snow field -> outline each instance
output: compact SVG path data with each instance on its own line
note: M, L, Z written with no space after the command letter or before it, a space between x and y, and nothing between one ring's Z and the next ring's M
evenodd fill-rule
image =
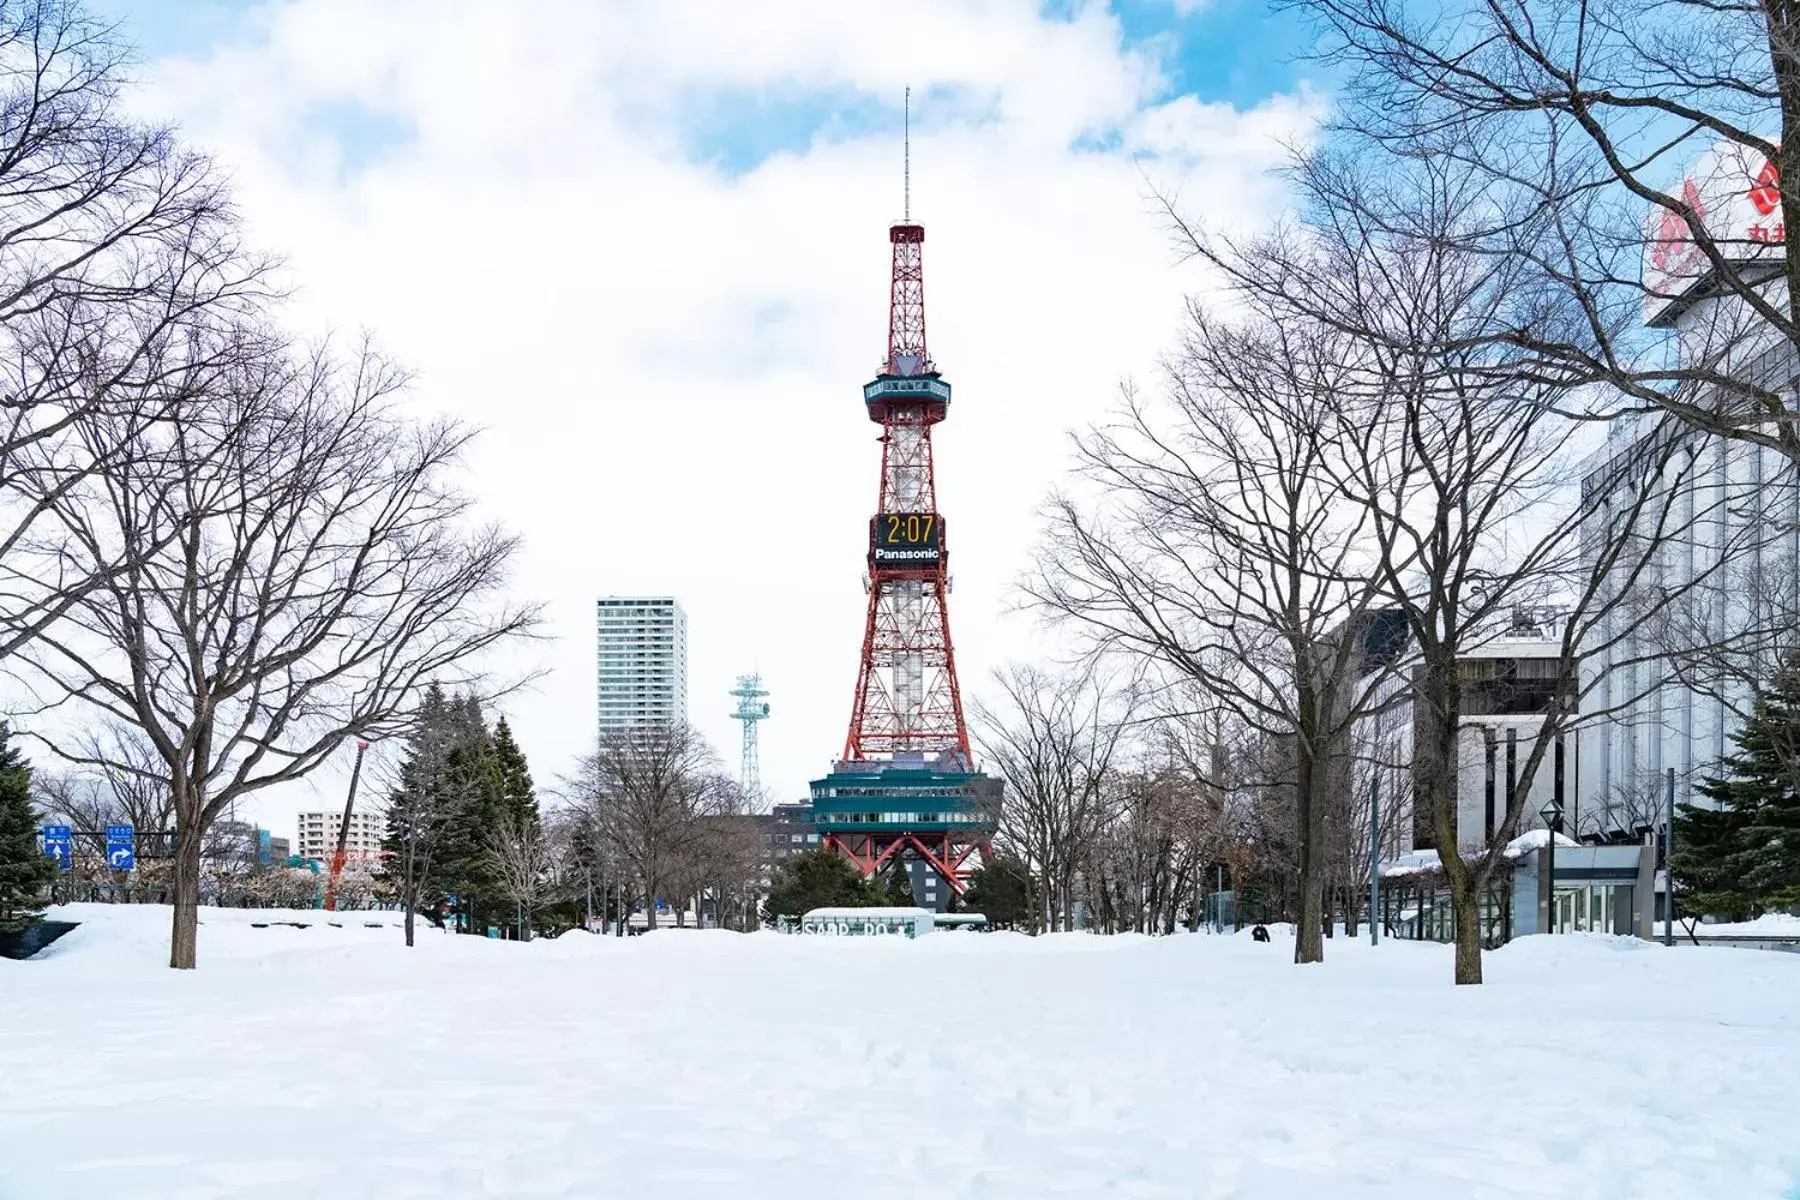
M36 961L0 963L0 1027L13 1032L0 1059L0 1200L451 1197L696 1198L1100 1197L1367 1200L1378 1197L1788 1198L1800 1179L1800 954L1662 947L1596 935L1527 939L1488 957L1486 987L1452 988L1448 947L1333 939L1322 967L1294 968L1290 941L1197 935L1167 938L937 934L913 943L671 931L622 941L579 934L523 945L421 931L409 953L390 914L294 914L203 909L198 972L166 970L167 909L73 905L54 914L85 922ZM271 918L314 922L310 929L250 927Z

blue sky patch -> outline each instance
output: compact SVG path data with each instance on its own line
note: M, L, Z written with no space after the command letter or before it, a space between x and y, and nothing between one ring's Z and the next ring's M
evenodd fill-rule
M144 59L194 55L241 28L244 14L263 5L266 0L87 0L90 11L100 20L121 25L126 36Z
M689 160L709 164L732 178L747 173L763 162L781 153L802 153L816 141L856 136L886 126L885 105L874 95L846 88L827 91L800 91L738 90L707 93L691 101L680 119L683 149Z
M848 140L874 134L899 135L903 121L902 105L894 97L848 88L821 91L753 89L706 93L693 99L680 120L684 153L692 161L708 164L730 177L742 176L778 153L802 153L816 143ZM928 129L954 123L984 123L998 118L997 103L966 88L938 87L913 90L913 128Z
M1274 12L1267 0L1209 0L1200 9L1184 16L1177 14L1171 0L1114 0L1111 8L1119 20L1126 45L1157 53L1174 94L1191 94L1204 102L1226 102L1240 108L1252 108L1277 93L1293 91L1301 78L1317 78L1318 68L1295 60L1313 38L1300 20L1291 14Z
M331 101L313 106L306 114L304 126L308 134L329 141L338 152L340 175L355 175L415 139L416 128L392 115L349 101Z
M1293 91L1303 77L1328 84L1317 65L1296 61L1312 37L1296 16L1272 12L1268 0L1211 0L1183 15L1170 0L1044 0L1039 10L1047 20L1074 20L1097 6L1113 14L1125 45L1155 58L1170 83L1164 99L1183 94L1248 109L1277 93ZM897 133L900 121L898 98L846 86L830 90L754 89L698 93L686 98L676 117L682 154L730 177L740 177L776 155L803 153L815 143ZM145 59L199 55L212 45L245 33L245 15L270 0L88 0L99 17L120 22ZM343 170L354 173L410 137L412 132L379 112L334 105L317 109L307 131L329 138L343 153ZM994 100L946 87L915 91L915 118L923 128L995 119ZM1076 150L1104 153L1118 147L1117 133L1101 130L1083 137Z

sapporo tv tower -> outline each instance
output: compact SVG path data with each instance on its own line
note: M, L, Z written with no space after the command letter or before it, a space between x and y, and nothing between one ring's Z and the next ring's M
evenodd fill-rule
M975 771L958 683L948 616L948 552L945 524L936 502L931 430L947 416L952 391L928 357L921 255L925 229L910 220L909 94L905 218L890 227L892 274L887 357L878 376L862 390L868 417L882 427L879 505L869 527L867 620L844 755L828 777L812 782L814 820L827 849L848 855L868 878L886 867L908 870L916 898L939 908L966 889L973 856L990 857L1001 793L1001 781Z

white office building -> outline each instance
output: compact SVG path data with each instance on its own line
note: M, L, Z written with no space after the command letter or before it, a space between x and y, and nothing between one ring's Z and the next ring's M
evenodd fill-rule
M1791 461L1764 448L1683 432L1695 457L1674 483L1673 535L1657 548L1653 568L1633 586L1671 596L1668 613L1646 621L1630 604L1610 616L1583 656L1583 685L1591 712L1604 715L1582 730L1582 807L1589 812L1607 811L1615 833L1663 823L1668 770L1674 770L1678 803L1695 799L1690 789L1734 749L1731 740L1752 703L1753 685L1767 683L1800 605L1800 484ZM1583 489L1620 487L1630 492L1632 468L1654 454L1655 439L1668 436L1668 423L1618 423L1607 447L1586 465Z
M598 728L600 735L647 724L685 723L688 717L688 650L687 619L681 607L673 597L607 597L597 600L597 674Z
M1800 616L1800 483L1791 460L1771 449L1692 432L1669 419L1645 416L1611 423L1606 444L1583 467L1581 488L1592 520L1602 520L1629 500L1647 471L1659 470L1670 501L1650 515L1661 529L1652 569L1625 585L1668 605L1666 613L1646 622L1630 605L1614 613L1583 649L1584 707L1598 718L1581 732L1581 803L1586 812L1603 813L1614 834L1663 825L1668 773L1674 771L1676 801L1706 803L1691 790L1729 752L1758 685L1767 684ZM1722 293L1714 274L1688 242L1684 227L1652 242L1645 266L1647 325L1672 330L1680 357L1792 396L1800 371L1793 352L1741 299ZM1706 197L1706 221L1731 255L1752 259L1781 252L1754 240L1757 215L1748 205L1760 162L1743 162L1743 153L1718 150L1695 166L1688 181ZM1727 411L1743 402L1714 393L1697 395L1690 402ZM1656 537L1651 520L1639 519L1638 534Z
M343 815L341 811L302 812L297 815L296 844L295 852L298 857L327 862L335 852L336 843ZM385 819L381 813L357 810L352 812L346 840L346 853L352 856L379 854L385 830Z

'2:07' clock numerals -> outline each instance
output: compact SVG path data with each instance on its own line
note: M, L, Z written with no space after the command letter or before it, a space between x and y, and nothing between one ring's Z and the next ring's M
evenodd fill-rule
M883 540L888 544L917 544L930 540L936 519L934 514L888 514L886 518L887 526Z

